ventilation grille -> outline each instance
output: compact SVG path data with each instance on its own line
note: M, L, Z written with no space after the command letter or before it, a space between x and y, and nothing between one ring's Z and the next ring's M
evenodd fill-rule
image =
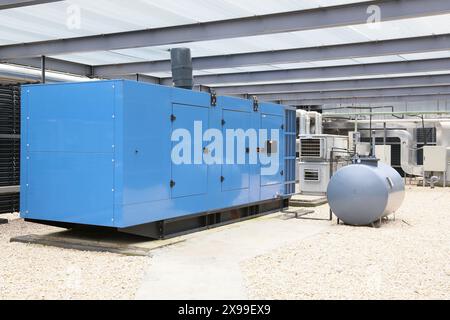
M300 153L302 158L321 158L322 156L322 151L321 153L322 147L322 140L320 139L301 139L301 148Z
M0 187L12 187L19 186L20 182L20 86L14 85L9 85L5 86L0 86ZM0 213L9 213L19 211L19 193L4 193L0 192Z
M296 181L296 139L297 135L296 130L296 110L286 109L285 114L285 173L285 195L292 195L295 193Z
M319 170L305 169L304 172L304 180L310 182L318 182L320 181L319 174Z
M420 144L426 144L424 143L431 144L435 144L437 140L437 133L436 128L418 128L416 134L417 142Z

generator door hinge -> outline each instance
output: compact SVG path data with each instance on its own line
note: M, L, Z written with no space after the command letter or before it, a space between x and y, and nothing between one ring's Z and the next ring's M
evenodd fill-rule
M253 108L254 112L258 112L259 110L259 102L257 96L253 96L252 98L253 102Z
M217 105L217 95L215 91L211 91L211 105L212 107L216 107Z
M223 183L225 181L225 177L223 176L221 176L220 181L221 179L221 183Z
M176 120L177 118L176 117L173 113L170 117L171 122L177 121Z
M226 124L225 118L224 120L223 118L221 122L222 126L225 126Z
M171 180L170 183L170 188L174 188L176 184L175 181Z

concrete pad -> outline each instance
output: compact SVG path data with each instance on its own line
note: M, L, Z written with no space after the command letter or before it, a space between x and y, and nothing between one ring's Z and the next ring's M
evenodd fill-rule
M310 237L331 227L331 223L323 222L312 222L294 219L290 216L280 213L196 234L186 239L182 242L171 246L153 250L151 262L140 289L137 294L137 299L150 300L182 300L186 299L199 300L221 300L248 299L241 272L240 263L294 242Z
M327 197L325 196L321 196L307 195L299 194L293 196L290 201L290 205L296 207L316 207L321 206L327 203L328 203Z
M20 219L19 213L9 213L7 214L1 214L1 216L0 220L1 220L5 221L2 223L6 223L14 221Z
M152 250L184 241L182 237L162 241L149 239L111 231L95 230L96 231L67 230L65 231L46 234L28 235L11 238L11 242L42 245L84 251L108 252L132 256L148 256Z

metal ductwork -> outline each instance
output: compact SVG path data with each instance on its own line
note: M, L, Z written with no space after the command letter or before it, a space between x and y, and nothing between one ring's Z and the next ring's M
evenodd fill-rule
M309 130L307 128L307 123L309 120L308 114L306 111L302 110L297 110L297 117L299 120L299 134L301 135L305 135L310 134Z
M399 138L401 142L401 166L404 172L410 175L419 176L423 176L423 166L417 165L417 150L414 137L411 133L405 130L388 130L386 133L388 137L395 138ZM375 132L376 137L384 137L384 132Z
M450 181L450 121L446 122L440 122L437 126L437 142L439 146L442 146L447 148L447 174L446 176L447 182Z
M175 87L180 88L192 90L194 84L193 75L193 70L191 52L190 48L175 48L171 50L171 59L172 73L173 83Z
M317 135L322 135L323 131L323 115L318 112L316 112L315 115L315 130Z
M297 117L299 120L299 130L300 135L322 135L323 131L323 115L317 112L309 112L302 110L297 110ZM314 130L312 130L312 128L311 123L314 118Z
M318 112L314 112L308 112L309 122L310 134L321 135L323 131L322 129L323 127L323 120L322 115ZM314 131L313 133L311 129L311 123L314 118Z

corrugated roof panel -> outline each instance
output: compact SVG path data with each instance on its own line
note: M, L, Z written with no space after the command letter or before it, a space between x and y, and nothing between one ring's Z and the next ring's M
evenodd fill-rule
M403 58L407 60L418 60L433 59L446 58L450 58L450 51L436 51L436 52L416 53L399 55Z
M242 67L236 68L241 72L253 72L270 71L279 70L282 68L272 65L257 65L259 66L254 66Z
M400 56L396 55L388 55L384 56L365 57L359 58L353 58L354 61L361 64L366 64L381 63L394 62L398 62L405 61L405 59Z
M305 63L297 63L279 64L272 65L280 69L297 69L312 68L314 67L313 64L312 64L308 62L303 62Z
M70 61L83 64L90 65L115 64L129 63L136 62L141 62L146 60L144 59L119 53L104 51L99 52L95 52L79 53L72 54L51 56L53 58Z
M381 23L380 28L377 28L366 25L339 27L306 31L231 39L208 41L144 48L117 50L112 51L127 57L133 57L149 61L170 59L168 51L171 47L187 47L191 48L193 57L201 57L219 55L265 51L272 50L282 50L306 47L315 47L323 45L336 45L350 43L364 42L372 40L385 40L406 37L432 35L433 32L416 28L411 28L416 22L427 25L433 20L437 20L437 27L434 31L441 34L446 33L450 33L450 24L443 23L443 20L450 19L450 15L425 18L407 19L402 21L386 22ZM61 55L57 58L83 63L87 63L89 59L83 62L83 55L78 55L76 60L70 60L73 58L66 55ZM118 55L116 63L125 63L130 58L125 58L120 60ZM104 64L109 63L105 61L98 64Z
M359 63L352 59L339 59L337 60L331 60L317 61L309 62L315 67L329 67L347 65L354 65Z
M430 72L412 73L402 74L385 74L365 76L344 77L334 78L328 78L306 79L308 80L300 79L279 80L273 81L267 81L251 82L251 84L260 85L267 84L290 83L310 83L328 81L351 80L356 80L386 78L407 77L414 76L435 75L446 74L450 74L450 68L447 70L438 71ZM208 84L214 87L221 86L227 87L228 86L233 86L248 85L248 82L237 82L233 83L220 83Z
M427 17L414 18L401 20L387 21L376 24L365 24L346 27L349 28L373 41L380 40L415 37L450 33L450 22L449 24L450 14L445 14L443 15L439 15Z
M112 52L128 56L130 56L142 59L146 61L153 61L166 60L170 59L170 53L169 48L165 50L153 47L148 47L144 48L127 49L119 50L113 50Z

